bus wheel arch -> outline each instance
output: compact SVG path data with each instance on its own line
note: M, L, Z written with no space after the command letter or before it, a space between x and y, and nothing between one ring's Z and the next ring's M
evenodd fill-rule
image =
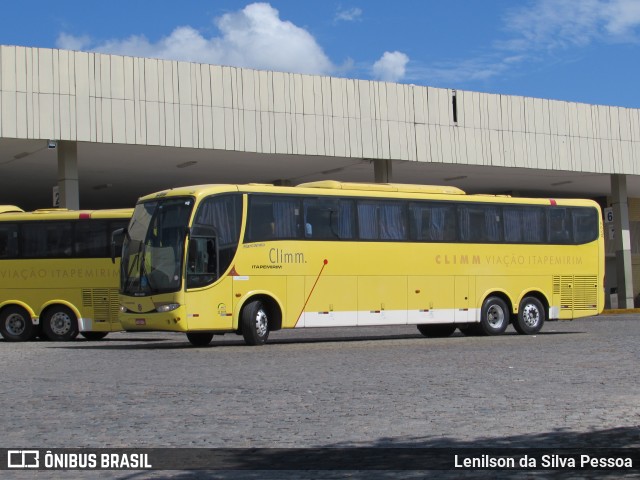
M41 326L43 334L49 339L55 341L67 341L75 339L79 332L78 322L79 318L79 314L75 309L68 305L63 303L54 303L46 306L40 316Z
M475 326L470 327L478 334L491 336L503 334L510 322L513 309L512 303L509 297L504 292L496 291L488 294L485 298L482 304L480 314L480 323Z
M239 330L248 345L261 345L266 343L270 331L280 330L282 323L282 311L277 301L268 295L261 294L252 296L245 301L240 309Z
M520 301L517 315L514 316L513 324L515 329L519 334L530 335L538 333L542 328L549 314L549 304L545 296L541 292L533 291L524 295Z
M33 339L39 331L33 323L31 312L23 306L16 304L7 304L0 309L0 333L5 340L13 342L27 341Z

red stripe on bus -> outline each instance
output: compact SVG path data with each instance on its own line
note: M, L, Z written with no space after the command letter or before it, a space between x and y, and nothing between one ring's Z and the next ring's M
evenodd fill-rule
M324 270L324 269L328 263L328 259L324 259L322 268L321 269L307 298L297 319L296 324L298 323L302 315L303 314L307 304Z

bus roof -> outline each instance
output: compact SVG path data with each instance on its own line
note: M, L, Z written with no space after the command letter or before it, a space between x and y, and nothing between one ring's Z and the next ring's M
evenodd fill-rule
M386 192L414 193L435 194L441 194L464 195L464 191L456 187L450 186L422 185L387 183L367 183L345 182L328 180L299 184L298 187L303 188L329 189Z
M5 213L10 213L23 212L25 211L16 206L12 205L0 205L0 214Z
M301 195L314 195L366 197L409 199L418 199L459 200L476 202L521 204L593 206L597 205L596 201L584 199L559 199L546 197L512 197L508 195L476 194L467 194L457 187L449 186L422 185L387 183L361 183L327 180L300 184L294 187L255 183L243 184L219 184L184 186L153 193L142 197L138 201L148 201L166 197L190 196L196 198L202 198L210 195L231 192L276 194Z
M133 212L133 208L119 209L89 210L72 210L55 208L49 209L41 209L29 212L25 212L21 210L17 211L5 212L8 214L0 216L0 222L5 221L30 221L53 220L97 219L126 219L131 217Z

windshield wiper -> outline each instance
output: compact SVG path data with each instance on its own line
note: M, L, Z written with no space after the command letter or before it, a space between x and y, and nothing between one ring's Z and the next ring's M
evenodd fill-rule
M128 269L126 278L127 280L127 284L124 291L129 291L132 286L135 279L132 275L134 269L139 265L142 248L143 243L139 241L139 246L135 261L131 265ZM128 258L132 258L129 255Z
M142 278L146 279L146 284L148 287L150 294L157 290L153 285L149 276L146 270L145 260L144 258L146 250L146 244L142 244L141 252L142 258L140 270L140 292L142 292Z

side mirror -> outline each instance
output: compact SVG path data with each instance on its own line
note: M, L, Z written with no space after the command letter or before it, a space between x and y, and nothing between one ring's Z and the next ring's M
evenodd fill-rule
M126 233L126 228L119 228L121 229L114 230L111 235L111 246L110 244L111 251L111 255L112 263L115 264L115 260L116 256L121 256L117 254L120 253L121 255L121 249L123 241L124 236ZM117 252L118 247L120 247L120 252ZM122 237L118 240L118 237Z

